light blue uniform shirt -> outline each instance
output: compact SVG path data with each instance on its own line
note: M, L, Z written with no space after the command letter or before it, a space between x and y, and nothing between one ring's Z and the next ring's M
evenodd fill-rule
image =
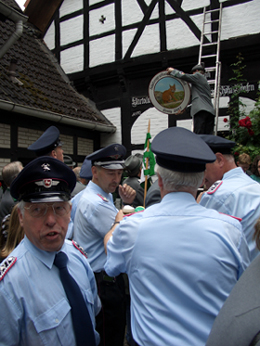
M0 342L0 346L12 346L16 345L23 346L76 346L76 341L74 335L69 303L59 276L59 269L53 263L56 252L46 252L41 250L36 247L25 237L24 239L10 255L18 258L13 265L6 273L0 282L0 319L1 323ZM95 316L100 311L101 305L97 293L96 285L94 276L87 259L70 241L65 241L61 251L65 252L69 258L68 263L68 270L77 282L81 289L94 327L95 325ZM95 331L97 344L99 343L99 335Z
M129 278L131 302L131 319L132 333L135 340L140 346L163 346L167 345L186 346L204 346L215 318L227 297L240 276L249 263L249 250L240 223L233 218L205 208L197 204L193 196L188 193L174 192L166 195L161 202L150 207L141 214L132 216L120 222L107 244L107 261L105 267L106 272L112 276L116 275L121 271L126 271Z
M219 187L211 192L211 187L202 197L200 204L208 208L214 209L220 212L234 216L242 219L241 224L249 246L251 261L259 254L255 241L253 239L253 235L255 230L254 227L257 220L260 216L260 185L249 177L247 174L246 175L240 166L225 173Z
M118 212L117 208L114 206L112 194L105 193L100 187L91 181L90 181L84 190L78 203L74 221L74 234L73 239L84 248L88 255L89 262L94 272L99 272L104 269L104 265L106 261L106 256L103 243L104 237L111 227Z
M74 220L77 208L78 203L84 190L83 190L78 193L71 199L72 209L71 208L70 222L68 226L67 234L66 235L66 239L73 239L74 233Z

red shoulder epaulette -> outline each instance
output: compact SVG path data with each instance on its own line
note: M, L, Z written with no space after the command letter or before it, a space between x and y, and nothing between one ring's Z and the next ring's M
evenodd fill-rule
M207 194L212 194L216 192L218 188L222 185L223 181L221 180L216 181L209 189L208 188Z
M87 254L81 246L80 247L78 243L73 240L72 239L72 243L76 248L77 249L87 258L88 258L88 255Z
M108 199L100 194L97 194L103 201L108 202Z
M243 219L235 216L223 213L220 212L220 214L226 215L231 217L239 221L240 223L242 220Z
M0 269L0 281L1 281L17 260L17 257L16 257L13 256L9 257L1 264Z

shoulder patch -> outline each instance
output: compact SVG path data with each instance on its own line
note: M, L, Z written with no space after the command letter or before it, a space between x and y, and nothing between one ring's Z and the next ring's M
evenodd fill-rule
M212 194L216 192L218 188L222 185L223 181L221 180L216 181L209 189L208 188L207 194Z
M73 240L72 241L73 246L74 244L74 248L75 246L77 250L78 249L87 259L88 257L88 256L86 252L84 251L83 247L79 246L79 244Z
M17 260L17 257L16 257L13 256L9 257L1 264L0 269L0 281L1 281Z
M103 201L108 202L108 199L100 194L97 194Z

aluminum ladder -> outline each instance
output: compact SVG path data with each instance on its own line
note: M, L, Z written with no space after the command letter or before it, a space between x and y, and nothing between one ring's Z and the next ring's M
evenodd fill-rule
M213 66L211 67L205 67L206 75L208 82L211 87L213 99L213 103L216 114L215 123L215 134L217 135L218 126L219 108L219 94L220 88L221 66L221 62L219 61L220 49L221 24L222 18L222 3L220 3L219 8L211 9L207 9L207 7L204 7L203 14L203 24L201 34L200 46L199 53L198 64L201 64L202 60L205 64L205 66Z

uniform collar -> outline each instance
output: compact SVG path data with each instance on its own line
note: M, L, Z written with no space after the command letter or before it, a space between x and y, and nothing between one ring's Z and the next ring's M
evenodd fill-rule
M227 178L227 177L231 176L236 173L238 174L239 173L244 173L241 167L237 167L235 168L234 168L230 170L223 175L223 178Z
M55 256L57 252L49 252L42 250L38 248L25 236L24 238L24 242L25 246L31 254L44 264L44 265L50 269L52 268L55 257ZM62 251L66 253L66 247L65 243L64 243L60 251Z
M96 193L101 195L111 201L112 197L112 195L113 194L104 192L104 190L96 184L94 182L90 181L88 184L89 188L94 189Z

